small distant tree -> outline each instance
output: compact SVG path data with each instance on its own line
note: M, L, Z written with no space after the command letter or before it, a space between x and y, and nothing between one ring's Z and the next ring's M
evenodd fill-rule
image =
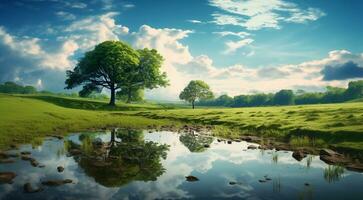
M180 94L179 97L181 100L184 100L191 103L193 110L195 107L195 102L199 100L202 100L209 99L213 98L213 94L208 84L203 81L199 80L193 80L189 82L189 84L183 90Z
M275 94L273 100L274 104L277 105L290 105L294 104L294 95L292 90L281 90Z

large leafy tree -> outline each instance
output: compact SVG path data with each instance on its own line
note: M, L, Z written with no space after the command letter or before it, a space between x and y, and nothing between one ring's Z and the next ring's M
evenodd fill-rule
M208 84L203 81L199 80L193 80L189 82L189 83L180 94L179 97L182 100L184 100L191 103L192 104L192 108L194 109L196 101L201 100L209 99L213 98L213 94Z
M111 94L110 105L115 105L115 99L116 91L128 88L133 88L142 89L147 88L152 89L161 86L167 85L166 74L160 72L162 57L158 54L156 50L141 50L137 51L128 45L120 41L107 41L97 45L94 49L86 53L84 57L80 59L76 67L71 71L67 71L66 89L71 89L83 84L83 88L80 92L80 96L87 96L95 91L99 92L104 88L110 89ZM143 55L139 52L144 51L152 52L152 54ZM157 60L159 62L145 62L144 60ZM158 58L154 58L156 54Z
M154 49L150 49L144 48L146 49L136 50L139 54L139 62L138 67L134 68L130 68L128 72L126 81L123 85L121 89L121 94L125 96L128 103L132 101L138 93L144 89L153 89L161 86L164 87L168 85L168 82L166 78L166 73L160 71L163 61L163 57Z

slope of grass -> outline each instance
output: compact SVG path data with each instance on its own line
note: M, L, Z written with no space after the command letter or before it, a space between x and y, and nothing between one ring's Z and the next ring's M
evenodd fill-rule
M19 142L26 142L38 136L43 136L47 134L57 134L113 126L141 128L151 125L165 125L176 124L174 122L216 125L215 134L226 137L237 137L243 134L258 135L281 138L290 140L292 144L309 143L305 137L314 138L312 143L322 143L341 148L347 148L363 150L363 102L335 104L330 104L295 106L239 108L213 108L187 109L172 105L148 104L134 104L130 105L119 103L116 108L108 107L106 101L102 101L41 95L13 96L0 94L0 146L11 143L13 139Z
M112 111L119 110L128 111L143 110L166 109L174 109L177 105L167 104L146 103L134 104L128 104L121 102L117 102L116 107L109 106L107 100L98 100L82 98L67 97L63 97L54 95L17 95L20 97L36 99L48 102L62 107L78 109L89 110L107 110ZM178 107L183 106L178 104Z
M34 139L49 134L62 134L74 131L79 131L92 129L96 129L113 126L141 128L151 125L159 125L170 124L171 122L167 120L157 120L134 116L116 115L110 111L97 111L74 109L61 107L51 103L48 103L48 99L44 101L45 96L40 98L36 97L34 98L4 95L0 94L0 147L3 147L12 143L18 143L29 142ZM92 101L86 101L81 104L87 104ZM64 98L66 102L69 99ZM48 97L51 99L54 97Z
M234 129L227 134L223 133L226 136L237 136L241 134L247 134L278 137L289 139L304 136L308 136L317 139L322 139L327 144L346 148L363 149L363 103L343 103L339 104L327 104L296 106L266 107L233 108L213 109L197 109L193 110L189 109L167 110L150 111L134 112L134 115L142 116L154 119L165 119L178 120L191 123L199 123L216 125L220 125Z

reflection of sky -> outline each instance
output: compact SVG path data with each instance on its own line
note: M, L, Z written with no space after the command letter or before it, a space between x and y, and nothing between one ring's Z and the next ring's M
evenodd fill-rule
M308 168L306 158L300 162L293 159L290 152L279 152L255 150L247 150L248 143L244 142L229 144L222 142L213 141L210 148L203 152L191 153L179 140L179 134L167 132L151 133L144 132L145 140L171 145L166 159L161 162L166 171L155 181L144 182L140 181L135 181L119 188L107 188L95 182L93 178L86 175L72 157L67 157L64 153L63 141L55 139L47 140L40 146L34 149L28 145L22 146L21 150L29 150L38 161L46 166L45 168L33 168L28 161L19 161L15 163L0 165L0 171L14 171L18 174L12 185L6 184L0 185L0 199L23 199L30 198L41 199L45 196L49 199L79 198L96 199L131 199L184 198L217 199L221 198L266 199L291 199L304 198L312 194L315 199L348 199L362 199L363 191L359 188L363 187L363 174L347 171L338 182L328 183L323 177L326 164L319 160L318 156L313 157L310 167ZM47 189L42 192L34 194L25 194L21 192L24 183L29 182L36 188L41 180L52 179L66 179L71 178L76 183ZM185 176L192 175L199 177L200 181L196 182L185 182ZM105 141L110 141L110 133L95 136ZM258 179L262 179L266 175L274 180L261 184ZM273 186L278 181L280 186L280 192L273 192ZM65 170L62 174L56 171L57 166L64 166ZM78 142L78 135L69 136L73 141ZM278 155L277 163L272 160L273 155ZM238 183L235 185L229 185L230 180ZM310 187L303 186L305 182L310 183Z

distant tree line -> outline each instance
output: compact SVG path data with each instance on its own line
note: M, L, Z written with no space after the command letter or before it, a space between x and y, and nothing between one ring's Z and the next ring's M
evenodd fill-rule
M2 84L0 84L0 93L17 94L32 94L37 93L37 89L35 87L27 85L28 86L23 86L10 81Z
M202 99L196 103L196 105L203 106L213 106L236 107L249 107L262 106L285 105L295 105L312 104L335 103L343 102L360 98L363 98L363 79L358 81L352 81L348 83L348 88L343 88L328 86L325 92L306 92L302 90L299 90L295 92L291 90L281 90L276 93L263 93L248 95L239 95L232 97L226 95L222 95L217 98L209 99Z

